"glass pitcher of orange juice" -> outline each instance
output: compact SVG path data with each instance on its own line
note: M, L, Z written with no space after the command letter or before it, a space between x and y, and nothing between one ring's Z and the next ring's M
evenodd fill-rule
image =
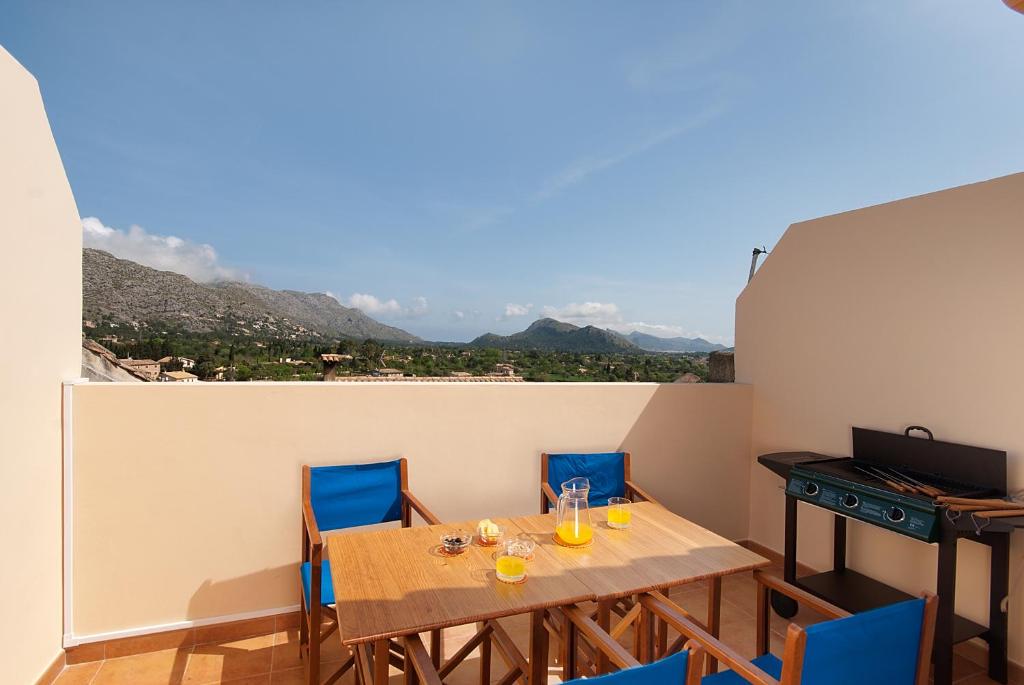
M567 545L576 546L588 544L593 536L588 499L590 484L587 478L577 477L561 484L562 492L558 499L557 507L556 534L561 542Z

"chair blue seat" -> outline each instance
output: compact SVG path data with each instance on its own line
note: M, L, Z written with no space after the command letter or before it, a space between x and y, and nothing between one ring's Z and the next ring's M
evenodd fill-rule
M335 600L332 581L330 563L325 559L322 563L321 592L321 604L326 606L335 604ZM301 563L300 572L307 607L311 606L311 562Z
M548 454L548 483L557 496L561 491L561 483L576 477L587 477L591 484L587 502L592 506L605 506L610 497L624 497L626 493L625 476L625 452L615 452L611 453L567 454Z
M607 685L685 685L686 679L689 651L683 650L670 656L650 664L622 670L609 674L591 678L568 681L568 683L579 683Z
M701 685L749 685L747 681L733 671L729 670L725 670L718 673L705 676L701 681ZM753 664L770 675L777 680L781 677L782 665L782 661L777 657L771 654L765 654L752 660Z

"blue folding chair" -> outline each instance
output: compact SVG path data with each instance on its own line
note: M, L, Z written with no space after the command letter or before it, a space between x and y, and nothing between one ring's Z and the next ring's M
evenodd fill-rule
M630 452L611 452L607 453L541 453L541 513L547 513L551 506L556 506L562 483L576 477L587 477L591 486L587 501L593 506L605 506L610 497L625 497L634 501L644 500L658 503L655 499L631 480Z
M588 503L592 506L605 506L611 497L624 497L633 501L644 500L659 504L657 500L631 480L631 456L628 451L602 453L541 453L541 513L548 513L550 507L556 506L562 483L576 477L586 477L590 482L591 489L588 495ZM596 615L601 619L601 624L604 629L610 628L611 612L628 621L620 630L633 621L629 612L633 605L631 598L623 598L605 605L599 605ZM556 623L554 632L557 637L561 638L562 629ZM562 648L561 657L565 658L566 642L562 639L561 644ZM605 659L601 654L600 659L603 666Z
M935 595L923 592L920 597L853 615L773 576L757 570L754 575L758 583L757 657L749 661L705 632L686 612L659 593L650 593L639 598L644 613L639 623L647 634L640 637L650 656L653 651L651 629L654 616L680 632L681 637L701 645L711 657L716 658L732 670L706 675L701 681L702 685L857 685L876 683L888 685L927 685L938 602ZM782 659L769 653L770 619L769 590L778 591L833 620L804 627L789 624ZM670 653L675 647L670 645L665 652Z
M400 521L403 527L410 527L414 510L429 524L439 524L440 520L421 503L408 489L407 460L402 458L392 461L363 464L312 467L307 465L302 466L302 560L300 574L303 608L300 624L300 657L305 659L307 682L311 685L320 685L320 644L338 628L334 591L329 561L323 558L323 543L321 532L388 522ZM353 665L354 657L350 656L327 682L333 682ZM440 635L432 635L431 652L440 660ZM401 659L404 651L396 642L391 647ZM325 628L321 628L324 617L332 622Z

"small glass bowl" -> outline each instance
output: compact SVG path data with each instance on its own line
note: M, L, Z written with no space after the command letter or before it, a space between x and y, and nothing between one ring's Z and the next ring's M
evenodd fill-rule
M495 524L497 530L496 534L486 535L484 533L479 527L477 530L477 536L480 545L487 546L493 546L499 543L503 539L505 532L505 527ZM492 533L494 532L492 528Z
M443 533L440 537L442 551L447 554L452 555L460 554L466 550L471 543L473 538L471 533L462 529Z
M536 541L531 537L525 534L520 534L507 537L502 540L502 545L506 553L512 554L522 557L528 561L532 560L534 551L536 547Z

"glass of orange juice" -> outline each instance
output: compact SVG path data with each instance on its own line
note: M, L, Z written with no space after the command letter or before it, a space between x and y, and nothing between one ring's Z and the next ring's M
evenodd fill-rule
M526 563L533 551L535 544L532 539L513 536L499 542L496 557L496 575L499 580L508 583L518 583L526 579Z
M631 519L630 500L619 497L613 497L608 499L607 520L609 527L617 529L625 529L630 527Z

